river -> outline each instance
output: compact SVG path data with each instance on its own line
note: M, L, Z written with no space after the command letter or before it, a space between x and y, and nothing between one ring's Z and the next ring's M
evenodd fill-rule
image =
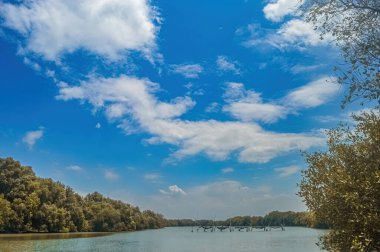
M23 235L0 235L0 251L3 252L37 251L35 252L52 251L112 251L135 252L248 252L271 252L275 251L288 252L316 252L321 250L316 246L317 239L324 231L315 229L296 227L286 227L285 231L275 230L264 232L265 231L241 232L237 231L233 232L229 232L228 230L212 232L195 231L191 233L192 228L186 227L173 227L157 230L151 230L136 232L115 233L113 234L93 237L89 234L67 234L61 235L53 234L37 235L39 234Z

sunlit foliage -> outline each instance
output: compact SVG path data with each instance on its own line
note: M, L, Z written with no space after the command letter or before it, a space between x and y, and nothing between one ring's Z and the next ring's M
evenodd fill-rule
M132 206L126 203L108 198L96 192L83 197L74 192L71 188L50 179L39 178L33 172L31 167L20 166L20 163L10 158L0 159L0 231L5 232L66 232L89 231L117 231L136 230L160 228L165 225L165 220L162 215L149 211L141 212L138 207Z
M321 246L330 251L380 251L380 120L378 112L368 112L354 117L357 126L353 128L342 126L328 132L328 151L306 154L306 160L309 168L303 172L303 178L300 184L300 190L299 194L304 200L309 209L315 213L316 219L325 222L333 229L321 239Z

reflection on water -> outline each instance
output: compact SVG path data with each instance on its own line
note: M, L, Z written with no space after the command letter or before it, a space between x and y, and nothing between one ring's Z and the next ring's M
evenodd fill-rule
M0 244L2 240L3 241L23 241L38 240L59 239L63 239L82 238L86 238L97 237L102 236L111 235L114 233L104 232L80 232L76 233L39 233L17 234L0 234Z
M316 252L321 250L315 245L323 231L312 229L296 227L289 227L284 231L276 231L266 232L262 231L246 232L230 232L226 231L222 232L191 232L191 228L183 227L185 228L167 228L159 230L151 230L138 232L124 233L116 233L115 234L104 233L44 234L12 235L0 235L0 252L29 251L95 251L158 252L196 252L200 251L205 252L249 252L253 251L258 252L271 252L275 251L288 252Z
M0 234L0 252L38 251L65 251L64 249L53 245L58 240L72 239L85 238L91 238L111 235L114 233L98 232L80 232L76 233L38 233L18 234ZM52 242L43 242L47 240L55 240Z

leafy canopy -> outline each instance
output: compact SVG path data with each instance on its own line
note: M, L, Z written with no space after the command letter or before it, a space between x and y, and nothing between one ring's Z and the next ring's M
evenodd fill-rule
M307 170L303 171L303 178L300 184L299 194L304 200L309 209L315 213L317 220L327 223L332 229L328 234L322 237L321 244L324 248L333 251L380 251L380 119L379 114L372 111L353 117L357 124L354 129L343 125L335 129L330 130L328 134L328 151L306 154Z
M349 86L348 94L343 102L343 106L352 101L359 99L363 102L375 100L380 101L380 0L303 0L303 12L305 13L306 21L313 23L316 30L321 32L322 37L328 34L333 36L337 45L341 50L347 64L336 68L340 74L339 80L341 84L345 84Z

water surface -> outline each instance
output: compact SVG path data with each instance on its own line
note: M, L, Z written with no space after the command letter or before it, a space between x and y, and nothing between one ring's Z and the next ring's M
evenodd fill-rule
M47 235L43 240L37 235L29 235L28 239L17 239L13 237L9 240L0 235L0 251L8 252L19 251L114 251L137 252L216 252L214 251L223 252L271 252L275 251L288 252L316 252L321 250L315 245L323 231L319 230L299 227L287 227L285 231L275 230L266 232L262 231L244 232L235 231L235 232L224 231L208 232L198 231L191 232L192 229L187 227L180 228L168 228L157 230L150 230L137 232L121 233L116 233L111 235L85 238L73 238L69 236L63 237L57 237Z

